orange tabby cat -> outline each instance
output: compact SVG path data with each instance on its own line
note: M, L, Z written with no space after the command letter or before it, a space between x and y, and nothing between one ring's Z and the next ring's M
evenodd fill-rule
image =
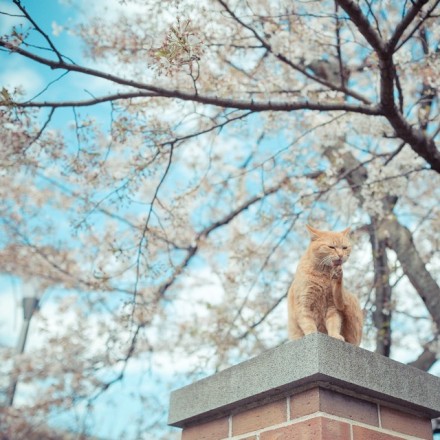
M344 289L342 265L349 257L351 249L349 238L350 227L341 232L320 231L307 225L311 238L310 245L300 260L294 279L288 294L288 327L290 339L298 339L305 335L319 331L333 337L356 345L360 344L362 335L363 315L356 297Z

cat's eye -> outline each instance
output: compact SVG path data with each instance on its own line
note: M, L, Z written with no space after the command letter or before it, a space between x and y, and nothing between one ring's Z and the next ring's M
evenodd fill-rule
M327 246L331 249L335 249L335 246Z
M343 246L342 249L345 250L347 249L347 246Z

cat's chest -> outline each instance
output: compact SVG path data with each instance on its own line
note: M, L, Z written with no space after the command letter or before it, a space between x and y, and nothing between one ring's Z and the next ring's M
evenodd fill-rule
M329 278L325 276L311 276L309 280L311 289L309 289L308 296L309 296L308 301L311 307L317 309L326 309L334 304L333 300L332 289L331 283Z
M321 294L324 295L331 293L331 280L328 274L317 274L311 273L313 274L309 274L308 279L309 277L309 282L316 292Z

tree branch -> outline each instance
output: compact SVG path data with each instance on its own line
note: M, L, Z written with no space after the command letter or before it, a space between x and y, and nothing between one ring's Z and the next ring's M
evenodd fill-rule
M161 91L153 92L135 91L137 92L123 92L95 98L87 100L54 102L49 101L35 102L12 102L0 101L0 106L27 108L43 108L84 107L112 101L139 98L171 98L227 108L257 112L275 111L276 112L286 112L302 110L323 111L341 111L353 113L359 113L374 116L380 116L381 114L378 107L374 106L348 104L350 103L330 102L326 103L309 101L295 102L265 102L237 100L205 95L195 94L174 90L161 89ZM154 86L144 84L139 84L135 87L149 89ZM117 82L120 84L127 82L120 78Z
M414 1L412 6L404 17L397 26L393 34L389 40L388 40L386 49L388 53L393 53L400 39L405 31L411 23L416 17L419 13L425 4L427 4L429 0L419 0L415 2Z
M426 135L423 131L412 127L405 119L401 113L396 107L394 103L393 87L390 83L392 79L385 79L384 76L388 76L394 67L391 60L383 63L381 67L382 75L381 73L382 80L381 105L383 113L393 128L397 136L405 142L420 156L438 173L440 173L440 153L434 140Z
M359 31L378 54L382 54L386 52L386 48L384 42L380 36L373 27L372 27L360 8L354 1L350 0L336 0L337 2L344 10L356 26Z
M394 50L394 52L397 52L402 46L406 44L406 43L414 34L425 22L427 19L431 17L431 14L434 10L439 4L440 0L437 0L434 4L427 12L424 17L420 20L408 34L397 46Z
M152 214L154 205L158 197L159 191L167 176L171 167L172 163L174 148L174 144L171 144L167 163L163 174L156 188L152 199L150 203L150 207L142 230L141 237L138 244L137 249L136 268L134 289L133 292L135 299L138 291L138 285L140 278L141 259L144 243L146 240L146 235L148 230L149 224L150 219Z
M275 52L269 42L260 36L256 30L242 21L228 6L223 0L217 0L231 17L235 21L243 27L249 30L262 45L265 49L283 63L302 74L308 78L329 88L329 89L339 91L360 101L366 104L371 104L370 100L354 91L347 88L345 84L338 85L319 76L310 74L306 69L306 68L293 62L282 54Z
M364 1L366 2L368 7L369 13L373 19L375 24L378 35L382 38L382 34L380 28L379 22L378 19L374 13L372 6L370 1L366 0ZM367 17L368 19L368 14Z
M22 5L20 0L13 0L13 3L22 11L24 15L34 27L36 31L40 33L47 42L52 50L56 55L59 61L59 62L63 62L63 58L59 51L58 51L53 43L49 37L38 25L32 18L28 13L25 7Z
M435 142L427 137L424 133L411 127L396 108L394 102L393 90L394 78L392 73L394 68L392 61L389 57L381 57L381 107L363 104L354 104L339 102L311 102L307 101L299 102L260 102L241 100L198 94L191 92L163 88L126 79L94 69L88 68L63 61L53 61L27 51L4 40L0 40L0 46L54 69L61 69L101 78L122 85L138 89L139 96L172 98L228 108L233 108L258 112L271 111L291 111L304 110L327 111L343 111L368 115L382 115L387 118L398 136L412 147L415 152L426 160L434 170L440 173L440 153L437 149ZM368 27L375 34L360 10L354 3L348 0L337 0L340 5L351 12L358 22ZM12 105L23 107L40 107L73 106L75 102L57 103L45 102L41 103L33 102L26 103L12 103ZM109 101L111 97L104 97L76 103L78 105L91 105L95 103ZM10 106L11 102L0 102L0 105ZM136 93L132 92L127 97L135 97ZM377 39L375 45L379 44L380 37L376 35Z
M175 89L168 89L123 78L94 69L60 61L53 61L37 55L0 39L0 45L8 49L13 53L17 53L36 62L47 66L53 69L61 69L103 79L118 84L138 89L138 92L122 93L84 101L56 102L31 102L13 103L0 101L0 106L35 107L57 107L86 106L117 99L126 99L138 97L160 97L171 98L228 108L233 108L258 112L269 111L287 111L306 110L329 111L343 111L373 115L380 115L378 108L372 105L331 102L326 103L305 101L299 102L260 102L240 100L197 94Z
M433 340L426 344L424 346L422 353L418 357L418 358L407 364L421 370L428 371L431 367L437 360L437 356L436 352L432 349L431 345L437 340L433 338Z
M238 336L237 339L241 340L246 338L251 332L263 322L264 322L271 313L287 298L287 290L283 295L278 298L271 307L269 307L266 311L259 319L254 322L247 328L245 332Z
M375 307L373 314L373 319L375 327L377 331L376 340L376 352L385 356L389 357L391 346L391 321L392 317L391 304L391 299L392 289L390 283L390 273L386 249L386 241L378 237L378 226L379 222L373 217L369 229L370 240L372 248L373 257L374 273Z
M339 68L340 81L342 86L346 86L345 85L347 81L346 74L344 68L342 56L341 41L341 37L340 33L341 25L339 17L338 12L339 7L337 2L335 0L335 30L336 42L337 56Z
M244 211L265 198L281 189L285 182L284 180L278 184L265 190L262 194L253 197L243 203L222 218L214 222L210 225L198 232L196 236L194 237L193 242L187 249L187 254L183 261L178 265L174 273L169 278L159 289L157 296L162 297L169 288L173 285L177 278L189 264L191 260L196 254L199 249L200 242L208 237L211 233L219 228L228 224L236 217Z
M411 233L408 228L399 223L396 217L391 214L384 219L381 225L381 236L387 239L387 243L390 248L394 250L405 274L420 296L438 327L440 327L440 288L432 276L428 271L414 244Z

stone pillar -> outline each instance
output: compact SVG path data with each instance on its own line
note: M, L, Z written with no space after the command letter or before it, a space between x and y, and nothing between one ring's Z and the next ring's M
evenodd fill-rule
M170 401L169 424L182 428L182 440L407 440L432 439L431 418L440 416L440 378L382 356L340 341L323 334L313 334L299 340L290 342L266 352L257 357L173 392Z

